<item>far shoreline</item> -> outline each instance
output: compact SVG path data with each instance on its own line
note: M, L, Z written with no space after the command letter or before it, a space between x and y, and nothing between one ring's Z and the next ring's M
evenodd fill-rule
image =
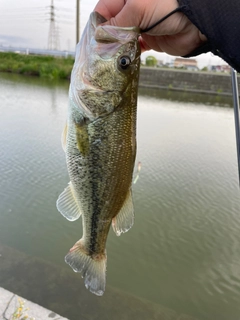
M180 69L157 67L151 67L141 66L140 71L139 88L153 89L158 90L166 90L172 92L185 92L198 94L224 96L232 97L232 90L230 74L226 73L201 71L192 71ZM38 55L25 55L17 53L7 52L0 52L0 72L18 74L27 76L38 77L53 80L57 80L61 79L69 81L74 62L74 57L58 57Z

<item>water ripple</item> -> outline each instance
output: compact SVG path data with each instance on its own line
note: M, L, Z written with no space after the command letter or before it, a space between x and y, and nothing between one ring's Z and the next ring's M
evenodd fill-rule
M138 146L137 161L141 161L142 167L137 184L133 186L135 217L134 227L127 233L117 238L111 230L107 244L108 256L108 282L132 293L203 320L239 320L240 278L240 200L237 177L237 170L232 110L208 107L201 105L176 103L167 101L140 97L138 116ZM0 223L0 240L19 249L63 265L63 257L72 244L80 238L82 233L81 219L71 224L58 213L55 204L57 197L67 184L68 178L64 156L60 143L61 132L65 121L67 101L66 93L59 89L1 81L2 98L0 124L1 131L0 142L2 149L0 155L0 194L1 200Z

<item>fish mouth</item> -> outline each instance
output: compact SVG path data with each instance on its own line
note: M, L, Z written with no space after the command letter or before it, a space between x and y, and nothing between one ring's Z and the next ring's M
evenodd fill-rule
M92 25L94 29L97 29L97 27L106 22L107 22L107 19L100 14L99 12L95 11L93 11L90 16L91 25ZM142 30L138 27L123 27L111 26L109 25L111 29L112 29L114 33L114 29L115 31L116 32L112 35L117 35L117 33L122 31L127 33L131 32L131 31L140 35L141 31ZM104 25L106 26L100 26L103 27L107 27L108 25ZM97 41L96 37L95 38Z
M90 20L93 27L95 29L101 24L107 21L107 19L102 16L99 12L95 11L93 11L90 16Z
M118 42L122 44L128 43L128 42L132 40L136 40L140 35L140 28L136 27L118 27L107 25L100 25L96 27L94 37L96 42L101 43L114 43Z
M102 26L101 24L107 21L107 20L96 11L95 11L91 13L90 18L93 26L95 30L95 34L94 37L97 42L101 42L103 43L108 42L112 42L110 43L121 41L122 43L129 42L129 39L134 36L134 40L135 39L141 34L141 29L138 27L119 27L115 26L107 25ZM123 33L127 35L123 38Z

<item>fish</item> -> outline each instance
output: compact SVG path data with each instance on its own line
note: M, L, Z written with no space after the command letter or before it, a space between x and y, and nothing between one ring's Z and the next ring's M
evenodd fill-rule
M76 272L81 273L87 289L99 296L103 295L106 285L106 266L107 262L106 243L111 225L117 236L129 230L134 222L134 212L131 186L136 153L136 132L137 98L140 61L140 48L138 40L140 29L136 27L117 27L103 24L107 20L97 12L92 12L87 23L80 41L76 48L76 56L71 75L67 123L63 131L62 144L66 154L66 161L70 181L67 187L60 195L57 201L57 208L64 217L70 221L75 221L82 215L82 237L74 245L65 257L65 261Z

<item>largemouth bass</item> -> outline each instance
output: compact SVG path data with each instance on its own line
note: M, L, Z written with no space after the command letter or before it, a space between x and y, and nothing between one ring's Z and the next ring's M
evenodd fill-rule
M75 272L80 272L85 280L85 286L93 293L100 296L104 293L106 278L106 242L111 223L117 236L133 227L134 217L131 189L132 177L136 152L136 116L137 94L140 59L140 48L138 43L139 29L134 27L130 28L123 28L105 25L101 26L106 20L95 11L90 16L80 42L77 47L75 62L72 72L69 93L69 104L67 125L64 130L62 140L66 155L67 166L70 178L70 183L57 200L57 207L61 214L70 221L74 221L82 215L83 236L71 249L64 259Z

